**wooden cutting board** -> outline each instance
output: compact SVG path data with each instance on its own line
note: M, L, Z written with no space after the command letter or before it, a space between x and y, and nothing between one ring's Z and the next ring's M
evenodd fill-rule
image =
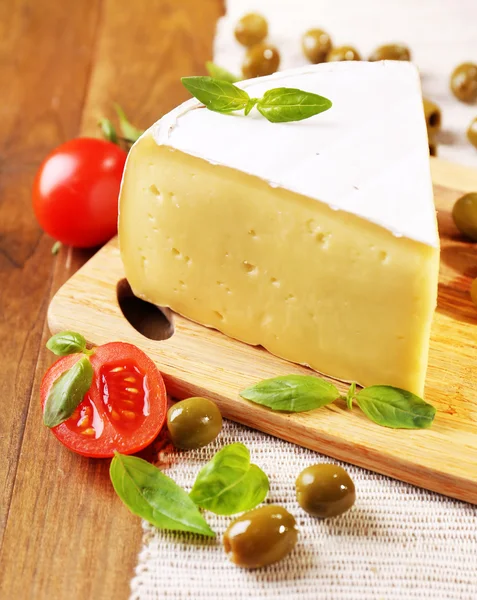
M471 281L477 276L477 246L464 242L453 224L450 211L456 199L465 191L477 190L477 171L432 159L432 169L442 248L438 305L433 325L429 366L425 396L438 410L432 429L419 431L393 430L377 426L368 420L356 407L351 413L342 401L310 413L292 414L277 413L241 399L238 392L262 379L292 373L313 373L309 369L292 364L273 356L262 348L249 346L173 314L175 331L171 338L160 341L149 339L137 331L124 316L118 302L118 289L124 291L124 275L116 238L107 244L62 287L51 302L48 318L52 333L67 329L79 330L93 345L118 340L130 342L140 347L154 360L164 376L169 393L178 399L201 394L215 400L225 417L341 460L441 493L477 504L477 308L472 304L469 293ZM346 384L337 384L341 391L347 390ZM147 319L147 310L141 317Z

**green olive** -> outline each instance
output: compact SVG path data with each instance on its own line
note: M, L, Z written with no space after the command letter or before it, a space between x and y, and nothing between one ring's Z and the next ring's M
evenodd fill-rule
M361 57L357 50L351 46L340 46L332 49L327 55L326 59L328 62L337 61L360 61Z
M269 75L277 71L280 61L280 56L278 50L272 45L262 43L252 47L247 51L242 68L243 76L247 79Z
M423 98L423 103L424 111L428 133L430 137L436 134L440 130L441 126L441 111L438 105L430 100Z
M471 287L471 298L475 306L477 307L477 278L473 280Z
M335 464L316 464L304 469L299 475L296 481L296 489L297 501L305 511L314 516L322 518L333 517L343 513L352 507L355 501L355 486L346 470Z
M469 193L459 198L454 205L452 214L454 222L460 232L473 241L477 243L477 192L475 193Z
M266 19L262 15L255 13L250 13L241 18L238 22L235 28L235 36L238 42L244 46L250 47L263 41L266 37L268 33L268 24Z
M477 148L477 118L476 116L470 124L467 131L467 137L470 142L473 146Z
M408 47L402 44L387 44L378 47L374 51L369 58L369 61L394 60L399 61L411 61L411 55L410 51Z
M428 141L429 147L429 152L430 156L436 157L437 155L437 144L434 138L433 137L429 137Z
M275 505L266 505L248 512L233 521L228 527L223 538L224 548L231 561L239 566L247 568L258 568L279 561L292 551L297 541L298 532L295 519L285 508Z
M459 100L466 102L474 102L477 98L477 64L473 63L463 63L454 70L451 76L450 86L453 93Z
M206 445L215 439L221 430L222 426L222 416L216 404L210 400L200 397L192 397L176 403L168 410L167 417L167 423L169 432L173 443L177 448L186 449L192 449L201 447Z
M302 36L302 49L304 54L309 61L314 64L325 62L327 55L332 48L332 43L329 35L324 31L320 29L310 29Z

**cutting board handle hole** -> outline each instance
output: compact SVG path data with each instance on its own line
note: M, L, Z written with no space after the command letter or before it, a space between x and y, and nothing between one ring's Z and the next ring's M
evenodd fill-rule
M117 298L119 306L125 318L133 328L146 338L157 341L161 341L169 339L174 333L174 325L172 312L167 308L162 308L136 297L133 293L128 281L124 278L119 281L117 285Z

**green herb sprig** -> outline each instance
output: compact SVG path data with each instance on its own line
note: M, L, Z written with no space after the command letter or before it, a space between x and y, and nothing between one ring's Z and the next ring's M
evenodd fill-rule
M164 474L156 467L144 460L136 457L115 453L110 466L110 478L116 492L122 501L132 513L146 520L160 529L189 532L209 537L215 537L215 533L210 527L189 495L169 477Z
M235 83L241 80L236 76L232 73L226 69L208 60L205 65L208 72L211 77L217 79L224 81L227 81L231 83Z
M200 470L189 496L200 507L220 515L230 515L249 510L254 508L264 500L269 490L269 481L267 475L256 465L250 463L250 452L242 443L232 443L221 450Z
M90 361L87 357L83 357L69 369L61 374L54 382L46 399L43 417L44 424L50 428L57 426L68 419L73 413L91 386L93 377L93 369Z
M296 412L304 412L325 406L335 401L341 395L335 385L325 380L314 376L288 375L264 380L240 393L241 397L277 411Z
M87 349L87 343L85 337L78 333L73 331L64 331L52 336L47 342L46 347L57 356L64 356L77 353L83 353L89 355L91 355L93 351Z
M313 93L291 88L276 88L269 90L260 98L251 98L247 92L229 81L206 76L184 77L181 81L188 91L210 110L226 114L243 110L247 116L254 107L269 121L273 123L299 121L312 117L331 108L332 103L329 99Z
M105 140L120 146L124 146L126 150L130 149L131 145L137 141L144 131L131 124L121 106L117 104L114 105L118 120L121 136L119 136L113 123L109 118L102 118L98 123L102 134Z
M85 355L71 367L62 373L53 383L46 398L43 416L43 423L50 428L55 427L70 418L92 385L93 375L93 368L89 358L95 350L88 350L86 339L81 334L71 331L63 331L51 337L47 342L46 347L58 356L66 356L77 353Z
M377 385L365 388L356 393L356 384L352 383L346 395L342 397L337 388L326 380L314 376L290 375L264 380L240 392L240 397L277 411L296 412L310 411L327 405L338 399L345 399L348 409L352 409L354 401L368 418L379 425L391 428L412 429L422 429L430 427L436 414L436 409L418 396L407 391L393 386Z

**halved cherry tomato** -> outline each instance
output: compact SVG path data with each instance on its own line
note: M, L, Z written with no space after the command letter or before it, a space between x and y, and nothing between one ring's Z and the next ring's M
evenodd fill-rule
M166 417L167 399L165 387L161 374L150 358L134 345L121 342L114 342L97 347L90 358L94 371L93 381L90 389L70 419L51 429L55 436L67 447L77 453L91 457L112 457L115 450L124 454L134 453L144 448L154 440L163 426ZM53 382L65 371L81 358L81 354L74 354L61 358L53 364L44 376L41 387L42 411Z
M38 222L46 232L61 243L78 247L93 247L108 241L117 232L118 206L118 197L123 170L127 155L119 146L104 140L92 138L77 138L60 145L47 156L38 170L33 186L32 196L33 206Z

